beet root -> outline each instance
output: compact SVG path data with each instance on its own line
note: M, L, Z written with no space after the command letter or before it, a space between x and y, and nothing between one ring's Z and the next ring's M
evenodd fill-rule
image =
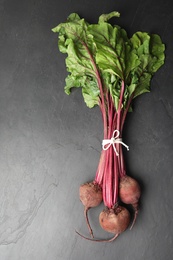
M124 231L126 230L129 225L130 221L130 214L128 210L124 207L122 206L118 206L114 209L109 209L107 208L100 213L99 220L101 227L106 231L115 234L119 235L120 234Z
M141 190L139 185L137 181L129 176L126 175L120 179L119 190L119 196L122 202L126 204L131 204L135 212L134 214L134 218L131 226L130 228L131 230L134 225L135 224L138 213L138 205L141 194Z
M75 231L78 235L87 240L94 242L111 242L115 240L118 236L120 234L116 234L110 239L93 239L86 237L82 235L77 231Z
M108 239L94 239L88 238L80 234L80 233L76 231L76 233L85 239L88 240L95 242L111 242L115 240L122 232L126 230L130 222L130 214L128 210L124 207L120 206L118 206L114 209L109 209L107 208L102 211L99 216L99 221L102 228L106 231L114 234L114 236L112 238Z
M81 201L84 206L84 214L86 221L91 237L95 237L93 235L93 232L90 225L88 217L88 211L90 208L98 206L102 201L103 197L102 196L102 189L97 183L91 182L90 183L86 183L81 185L79 189L79 197Z

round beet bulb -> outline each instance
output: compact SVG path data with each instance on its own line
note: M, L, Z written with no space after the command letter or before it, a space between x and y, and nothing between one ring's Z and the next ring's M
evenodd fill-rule
M122 232L126 230L129 225L130 221L130 214L128 210L124 207L120 206L118 206L114 209L109 209L107 208L100 213L99 220L101 227L106 231L114 234L117 235L121 234Z
M139 185L137 181L131 177L126 175L120 179L119 188L119 196L122 202L126 204L131 204L133 207L135 212L134 217L134 219L130 229L132 229L133 226L136 220L138 213L138 205L141 194L141 190Z
M89 182L89 183L82 184L79 189L79 196L81 201L84 206L84 213L86 220L87 225L90 233L91 237L95 237L93 235L93 232L90 225L88 217L88 211L90 208L98 206L102 201L102 189L98 184L93 182Z

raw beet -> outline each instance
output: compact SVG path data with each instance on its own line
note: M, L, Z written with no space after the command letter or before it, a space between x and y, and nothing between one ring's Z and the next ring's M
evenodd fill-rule
M89 182L89 183L82 184L79 189L79 196L81 201L84 206L84 215L86 219L86 221L91 237L95 237L93 235L93 232L90 225L88 217L88 211L90 208L98 206L102 201L103 197L102 196L102 188L97 183L93 182Z
M105 231L118 235L125 231L129 225L130 221L130 214L128 210L124 207L120 206L118 206L114 209L109 209L107 208L100 213L99 220L101 226Z
M134 219L131 228L132 228L136 220L138 213L138 207L139 201L141 194L141 190L139 185L137 181L129 176L125 175L120 179L119 188L119 196L122 202L126 204L131 204L133 207L135 211Z
M82 235L78 232L76 230L76 233L85 239L88 240L96 242L111 242L115 240L122 232L126 230L129 225L130 221L130 214L128 210L124 207L120 206L115 207L117 208L111 209L107 208L102 211L99 216L99 221L102 228L106 231L114 234L114 236L112 238L108 239L94 239L88 238Z
M89 182L91 183L86 183L81 185L79 189L79 196L81 201L85 208L89 209L89 208L98 206L102 201L102 191L101 187L97 184L93 183L95 182Z

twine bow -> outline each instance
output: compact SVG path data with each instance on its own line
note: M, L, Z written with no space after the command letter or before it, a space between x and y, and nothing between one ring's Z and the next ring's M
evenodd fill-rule
M122 143L122 138L119 138L120 134L121 133L117 130L114 130L113 134L112 135L111 139L104 139L102 142L102 146L103 150L108 150L112 144L115 153L116 153L117 156L119 156L119 153L117 151L115 143L116 144L121 144L125 147L126 147L127 150L129 150L129 146L127 146L123 141Z

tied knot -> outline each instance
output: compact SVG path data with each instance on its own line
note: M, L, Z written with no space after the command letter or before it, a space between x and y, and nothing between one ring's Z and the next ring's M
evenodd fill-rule
M108 150L112 144L115 153L116 153L117 156L119 156L119 153L117 151L115 143L116 144L121 144L125 147L126 147L127 150L129 150L129 146L127 146L123 141L122 143L122 138L118 137L120 136L120 134L119 130L114 130L113 134L112 135L111 139L104 139L102 142L102 146L103 150Z

